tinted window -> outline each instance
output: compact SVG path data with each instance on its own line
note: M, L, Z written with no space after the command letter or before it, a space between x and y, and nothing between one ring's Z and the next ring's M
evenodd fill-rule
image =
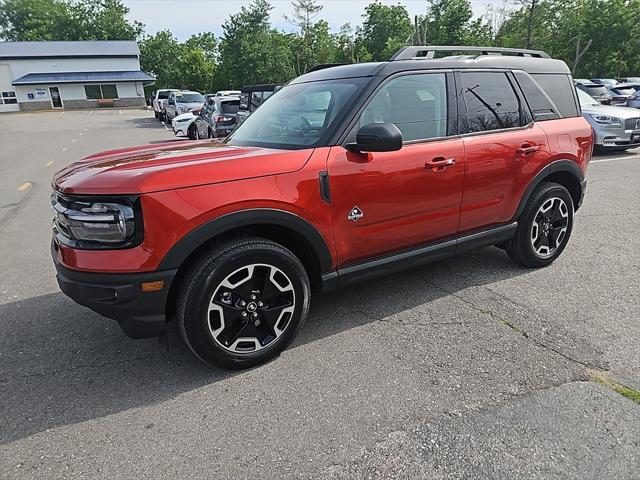
M602 85L597 85L591 84L589 85L580 85L577 87L589 94L589 95L594 96L601 96L605 95L605 96L609 94L608 90Z
M110 84L112 85L103 85L101 86L102 90L102 97L106 99L114 99L118 98L118 96L117 89L115 84Z
M418 140L446 136L447 116L446 74L419 74L399 77L390 81L379 90L363 112L359 122L361 126L373 123L394 123L402 133L404 141Z
M541 86L557 107L562 117L573 117L578 116L578 109L574 94L575 88L569 75L559 74L535 74L531 76Z
M559 114L556 107L546 94L529 75L523 72L514 72L516 79L524 94L526 100L533 114L536 121L548 120L560 118Z
M169 95L169 92L167 91L162 91L158 93L158 99L167 99Z
M229 113L234 114L238 112L239 106L240 101L228 101L224 102L221 102L220 107L222 112L225 113Z
M519 100L505 73L480 72L474 73L461 73L463 84L463 96L467 112L467 132L477 132L518 127L527 122L521 120L521 109Z
M99 85L86 85L84 86L86 97L88 100L92 100L101 99L102 95L101 90Z
M625 87L621 88L612 88L611 90L617 94L620 95L627 96L632 95L635 93L635 89L630 87Z
M261 104L263 100L262 97L262 92L260 91L255 91L251 93L251 109L253 110L258 108Z
M367 80L363 78L322 81L288 85L271 96L269 100L244 121L229 138L228 142L233 145L259 146L292 149L309 147L320 143L324 135L328 133L347 105L353 102L359 90Z

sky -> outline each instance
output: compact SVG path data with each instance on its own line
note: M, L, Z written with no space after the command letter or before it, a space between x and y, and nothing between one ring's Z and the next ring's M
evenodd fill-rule
M181 41L185 40L193 33L211 31L219 37L222 33L222 24L229 15L238 12L241 6L249 4L250 0L124 0L123 2L130 10L128 17L132 20L137 20L145 24L147 33L152 34L160 30L168 29ZM349 22L354 28L362 22L361 16L365 8L371 2L362 0L322 0L323 9L316 19L323 19L328 22L332 31L337 32L342 24ZM274 27L288 32L296 29L283 19L283 15L292 13L291 0L268 0L275 7L271 14L271 22ZM415 15L425 13L427 0L380 0L385 4L403 4L407 9L411 18ZM474 16L483 16L491 6L501 7L506 0L471 0Z

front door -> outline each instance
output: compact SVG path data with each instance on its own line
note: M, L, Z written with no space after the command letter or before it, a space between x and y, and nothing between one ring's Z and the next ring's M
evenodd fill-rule
M62 108L63 106L62 100L60 95L59 88L57 87L49 87L51 97L52 107L55 108Z
M421 73L403 75L389 80L374 96L362 113L357 127L372 123L393 123L402 131L404 144L401 150L393 152L352 153L339 146L331 148L328 160L332 212L338 261L342 265L427 243L456 234L458 226L464 175L464 152L462 139L448 136L449 107L447 103L447 78L445 73Z

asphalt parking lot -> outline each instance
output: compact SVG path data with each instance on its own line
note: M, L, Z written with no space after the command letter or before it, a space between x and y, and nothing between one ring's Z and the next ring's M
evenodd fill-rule
M517 267L499 249L491 248L314 299L310 317L293 346L271 363L248 371L231 372L208 368L192 357L173 326L162 339L129 340L115 323L75 304L58 291L49 254L50 223L49 200L51 175L59 168L95 151L174 138L145 110L104 110L0 115L0 478L205 478L228 479L257 478L524 478L637 479L640 471L640 405L602 384L610 381L640 390L640 151L596 157L589 168L587 197L577 216L571 242L561 257L548 269L528 270Z

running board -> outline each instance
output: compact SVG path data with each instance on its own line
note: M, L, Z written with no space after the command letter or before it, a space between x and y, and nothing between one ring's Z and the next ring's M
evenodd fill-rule
M518 223L514 222L506 225L502 225L478 232L466 234L458 237L388 255L342 267L335 271L322 275L323 292L330 291L336 288L380 276L417 267L421 265L437 261L458 254L508 241L515 235Z

